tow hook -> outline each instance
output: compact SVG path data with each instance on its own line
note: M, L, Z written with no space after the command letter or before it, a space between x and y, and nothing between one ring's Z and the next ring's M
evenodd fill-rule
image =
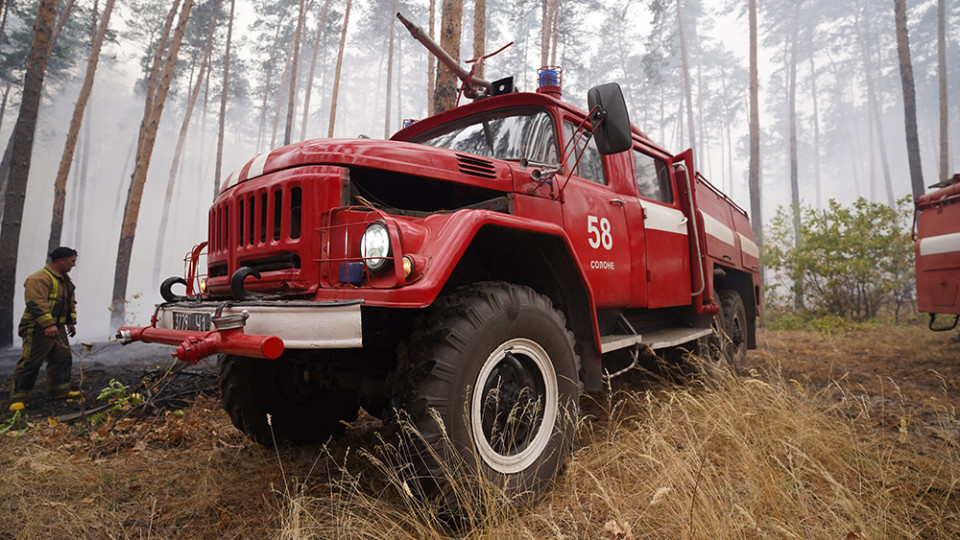
M259 280L261 276L257 270L247 266L243 266L234 273L230 280L230 284L231 292L236 300L242 300L255 299L261 296L250 292L244 288L244 281L249 275Z

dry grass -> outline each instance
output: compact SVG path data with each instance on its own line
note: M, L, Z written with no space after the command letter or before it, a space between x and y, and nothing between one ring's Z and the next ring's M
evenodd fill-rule
M482 538L960 538L960 462L956 372L945 372L960 349L916 330L877 329L830 337L800 332L763 332L762 350L751 353L752 375L682 386L660 382L616 386L609 400L585 405L578 448L556 486L533 506L510 505L494 490L482 489L470 508L484 518L477 527L456 531L456 537ZM109 426L99 433L78 435L74 427L43 425L17 438L0 436L0 466L6 475L0 489L0 538L445 538L452 534L432 507L407 494L412 484L389 463L399 458L378 439L370 421L354 424L345 437L320 448L266 450L249 443L233 429L214 401L201 401L183 416ZM902 361L920 365L910 379L895 368ZM941 363L931 374L925 362Z

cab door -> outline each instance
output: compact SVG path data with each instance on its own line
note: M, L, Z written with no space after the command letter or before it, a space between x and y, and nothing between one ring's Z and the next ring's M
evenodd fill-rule
M683 211L676 187L676 180L669 162L666 157L651 149L636 146L632 149L637 189L637 197L643 213L643 229L646 251L647 306L654 308L691 304L690 245L688 231L688 218Z
M615 156L602 157L591 139L584 147L581 143L567 159L566 171L574 170L567 180L567 174L560 176L561 187L565 181L563 211L564 225L573 247L592 289L597 309L626 307L630 298L630 241L626 223L624 195L618 193L610 184L606 161L615 159ZM567 138L572 136L574 129L572 125L564 121L564 131ZM580 160L576 162L576 155L582 153Z

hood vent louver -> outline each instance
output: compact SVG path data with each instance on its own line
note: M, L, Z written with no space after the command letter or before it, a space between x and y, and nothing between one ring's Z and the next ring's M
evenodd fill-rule
M492 162L461 154L457 154L459 169L461 173L468 174L485 178L492 179L496 178L496 171Z

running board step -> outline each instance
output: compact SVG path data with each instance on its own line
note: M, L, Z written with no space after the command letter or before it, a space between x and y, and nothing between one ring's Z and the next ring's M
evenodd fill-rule
M601 350L602 354L630 347L643 341L643 336L639 334L634 334L632 335L610 335L601 337Z
M699 339L712 333L712 328L669 328L648 332L644 334L622 335L610 335L601 337L601 350L603 354L641 344L645 345L654 350L673 347Z

